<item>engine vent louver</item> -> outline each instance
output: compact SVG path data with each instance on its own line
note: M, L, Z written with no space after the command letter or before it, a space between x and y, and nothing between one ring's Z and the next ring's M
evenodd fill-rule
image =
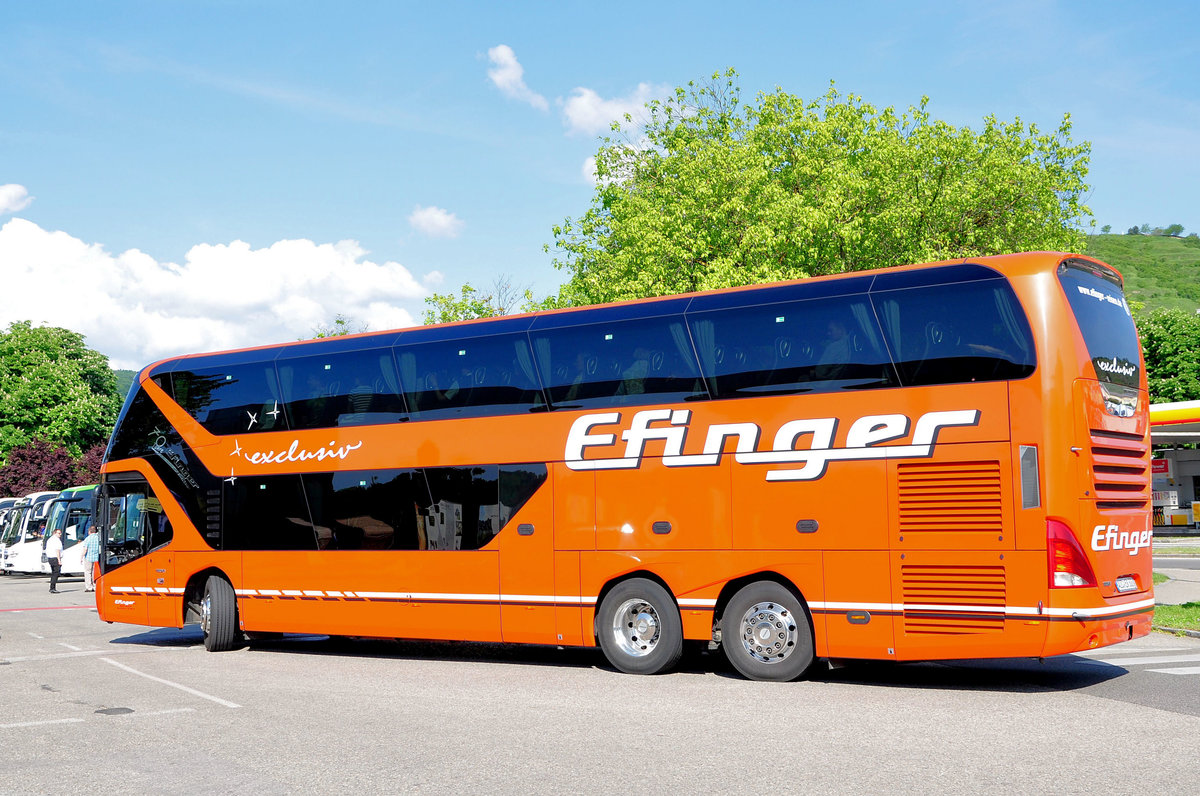
M929 463L925 462L900 464L898 468L899 531L906 539L912 534L937 534L956 533L1003 534L1003 520L1000 465L998 461Z
M1004 612L1006 604L1006 579L1004 566L955 566L907 565L902 567L902 586L904 630L906 634L931 635L955 635L1002 632L1004 628Z
M1145 436L1092 429L1090 435L1094 496L1100 508L1136 508L1146 506L1150 496L1150 478L1146 459L1148 444Z

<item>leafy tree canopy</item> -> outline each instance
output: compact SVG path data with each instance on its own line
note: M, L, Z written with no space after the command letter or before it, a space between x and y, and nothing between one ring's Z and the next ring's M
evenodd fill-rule
M1200 361L1195 354L1200 348L1200 315L1177 309L1159 309L1137 320L1146 366L1151 402L1165 402L1200 400Z
M313 334L313 339L319 339L363 333L369 330L367 323L358 322L353 317L338 313L330 324L320 324L312 328Z
M44 326L35 327L28 321L14 322L0 334L0 460L13 449L31 442L36 434L64 447L76 458L87 448L107 440L122 401L116 390L116 380L105 356L85 346L83 335L61 328Z
M589 211L554 228L555 265L570 275L553 305L585 304L940 259L1042 249L1081 250L1085 239L1080 227L1091 218L1083 201L1090 143L1072 143L1069 115L1054 132L1044 133L1036 125L986 116L979 131L933 119L927 109L928 99L900 114L830 88L824 97L810 102L779 89L744 106L733 70L705 84L678 88L671 99L649 103L644 128L627 116L603 142L596 156L597 187Z
M510 276L502 274L496 277L490 290L477 289L468 283L462 286L459 294L434 294L424 299L427 306L423 316L423 324L436 324L506 315L516 311L531 311L535 308L532 291L527 287L515 287Z

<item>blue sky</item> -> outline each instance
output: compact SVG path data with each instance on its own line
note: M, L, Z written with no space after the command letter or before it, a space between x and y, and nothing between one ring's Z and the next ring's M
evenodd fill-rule
M500 272L544 295L563 281L543 249L555 224L586 211L593 190L584 169L610 116L725 67L737 68L745 98L776 86L809 99L823 94L830 81L876 105L905 108L927 94L934 117L977 127L987 113L1052 129L1071 112L1075 139L1092 141L1089 203L1099 225L1180 224L1200 232L1200 52L1196 3L1159 3L1140 11L1121 3L706 3L536 3L74 2L4 3L0 19L0 274L7 286L0 325L22 318L74 328L122 368L178 353L295 339L344 312L379 329L419 320L427 292L456 290L465 280L486 287Z

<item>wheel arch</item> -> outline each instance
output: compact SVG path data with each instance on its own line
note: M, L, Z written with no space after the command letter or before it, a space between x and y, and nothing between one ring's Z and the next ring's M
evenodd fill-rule
M676 611L680 610L677 596L666 580L659 575L649 570L640 569L624 573L611 579L604 584L596 596L592 609L592 634L593 642L598 644L599 632L597 625L599 617L599 609L605 598L616 586L633 579L645 579L656 583L664 589L671 598L675 606Z
M206 584L209 577L214 575L222 578L232 585L232 580L226 572L218 567L212 566L198 571L190 575L184 589L183 602L183 624L196 623L200 621L200 604L203 598ZM235 601L238 599L235 590Z
M788 578L777 572L770 570L765 570L744 575L729 581L724 585L718 596L714 611L714 641L719 639L719 632L724 616L724 611L735 594L744 587L753 583L767 581L776 583L788 590L795 596L806 613L809 624L810 630L815 636L815 628L811 611L806 598L800 588Z

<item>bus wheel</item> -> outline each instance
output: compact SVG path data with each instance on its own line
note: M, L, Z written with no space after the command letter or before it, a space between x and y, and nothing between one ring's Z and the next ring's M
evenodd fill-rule
M745 586L734 595L725 609L721 625L721 645L732 665L749 680L790 681L800 677L815 660L811 626L804 609L794 594L782 585L771 581L759 581Z
M599 643L608 661L620 671L633 674L656 674L672 668L682 656L682 624L676 604L665 588L650 580L635 578L619 584L609 592L601 603L597 614L596 625Z
M206 650L214 652L233 650L238 644L240 635L237 626L237 610L235 593L230 583L220 576L213 575L208 577L201 605L201 622Z

